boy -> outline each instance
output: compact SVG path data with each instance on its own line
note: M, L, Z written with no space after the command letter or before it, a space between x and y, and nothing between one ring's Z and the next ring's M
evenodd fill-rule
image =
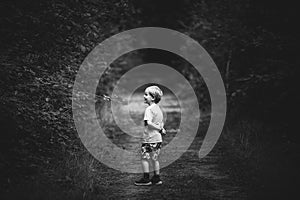
M144 99L145 103L149 105L145 111L144 117L144 121L145 129L143 135L143 139L141 149L142 157L141 155L142 160L141 161L144 174L143 178L135 182L135 185L152 185L150 184L158 185L162 184L159 174L160 167L159 165L158 156L160 152L162 141L162 134L167 133L163 127L163 114L159 106L157 105L161 99L163 92L159 87L155 86L151 86L145 89ZM154 169L154 176L149 180L149 165L151 161Z

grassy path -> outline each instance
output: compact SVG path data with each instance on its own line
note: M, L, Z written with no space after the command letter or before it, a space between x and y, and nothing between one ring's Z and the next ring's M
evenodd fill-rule
M33 199L132 199L240 199L246 199L246 195L242 187L231 178L219 165L222 154L223 148L220 140L209 155L202 159L199 159L198 152L202 142L202 137L207 129L208 121L204 121L200 124L198 135L187 151L176 161L161 170L161 177L164 183L159 186L135 186L134 181L140 178L142 174L133 174L121 172L110 168L97 161L86 151L86 156L80 157L80 153L70 160L71 163L63 162L62 166L58 165L56 168L45 170L48 175L41 174L41 176L25 182L12 184L5 199L18 199L22 198ZM110 139L120 147L132 151L139 151L140 145L139 138L120 132L114 132L114 137ZM127 158L129 163L123 163L135 169L140 167L139 158L137 155L131 158ZM167 129L175 128L178 123L178 119L173 111L169 116L169 120ZM169 142L176 136L176 132L171 132L164 137L164 142L165 146ZM139 128L134 128L132 134L137 136L140 132ZM50 174L53 169L53 175Z
M222 154L222 145L216 145L213 151L203 159L199 159L198 152L202 142L202 137L196 137L194 141L186 152L176 161L161 170L161 176L164 184L157 186L135 186L134 181L140 178L142 174L136 174L122 173L108 168L103 173L101 166L97 171L102 188L100 189L99 198L103 197L111 199L246 199L245 191L243 193L243 188L236 183L218 166L218 162ZM114 143L123 148L135 151L139 151L139 140L126 134L122 134L114 138ZM178 124L178 120L174 111L169 109L170 113L169 117L168 128L174 128ZM206 127L208 123L203 122L198 130L199 135L205 135ZM169 133L164 138L165 145L175 137L175 133ZM176 105L175 99L169 99L168 104L161 106L167 111L166 107L170 105ZM136 117L142 116L143 106L136 106L137 112ZM140 129L132 129L132 135L139 135ZM141 167L135 161L135 164L132 163L128 166ZM136 161L134 157L127 160ZM106 181L103 182L103 177Z
M25 183L20 183L18 187L13 186L5 199L16 199L20 198L35 199L240 199L246 199L246 194L243 188L224 172L218 163L222 155L222 145L218 144L209 155L199 160L198 153L202 141L200 137L196 137L189 149L176 161L161 170L161 176L164 184L157 186L135 186L134 181L140 178L142 174L133 174L121 172L110 168L101 163L94 160L91 164L83 159L78 159L78 164L82 167L86 167L86 171L80 168L72 171L67 165L64 171L69 172L71 176L65 182L53 182L45 176L43 179L29 180ZM133 148L138 148L139 143L133 139L132 144L125 143ZM78 178L71 175L78 174ZM52 180L58 179L53 176Z
M230 177L220 170L217 163L218 158L222 149L216 149L208 156L201 160L197 156L199 144L201 142L194 142L187 152L183 154L181 158L162 170L161 175L163 180L163 184L159 186L136 186L132 183L142 175L136 174L130 174L118 172L114 170L103 171L99 168L97 176L101 177L102 183L100 191L96 198L123 199L246 199L246 195L243 191L243 188L233 182ZM102 182L104 178L108 181ZM90 196L93 200L95 197Z

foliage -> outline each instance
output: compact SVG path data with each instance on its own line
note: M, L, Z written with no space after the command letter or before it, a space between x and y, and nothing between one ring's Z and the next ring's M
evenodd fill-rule
M120 0L105 1L89 0L82 1L74 0L60 1L56 0L48 1L30 0L26 1L2 1L0 11L1 15L0 80L0 121L7 130L1 141L0 163L2 184L7 186L13 179L17 181L25 176L39 173L39 169L49 165L55 172L54 178L62 177L77 183L83 181L77 186L85 190L91 189L94 181L90 166L94 161L84 153L84 149L77 135L72 116L72 89L76 74L83 60L94 47L109 36L127 29L143 26L160 26L180 31L194 38L206 49L218 66L226 85L228 101L228 111L224 141L235 152L230 156L237 161L245 160L266 166L263 160L268 154L260 154L261 147L267 152L271 152L261 145L272 138L270 145L275 152L279 152L283 149L294 149L295 140L291 124L296 118L290 113L296 103L296 72L298 64L295 48L295 42L298 36L293 28L296 23L295 8L279 7L266 1L236 0L198 1L186 0L175 2L170 0L160 1L138 0L134 1ZM123 56L106 70L106 75L100 82L105 86L96 90L100 97L97 101L100 116L108 115L106 103L101 95L109 93L118 79L127 68L141 63L159 55L161 59L166 55L161 52L151 53L139 52ZM183 61L169 57L187 78L195 89L202 106L209 106L209 97L203 79ZM64 159L59 165L55 165L56 160ZM110 133L117 129L108 126ZM110 124L112 119L103 123ZM284 30L280 30L281 25Z

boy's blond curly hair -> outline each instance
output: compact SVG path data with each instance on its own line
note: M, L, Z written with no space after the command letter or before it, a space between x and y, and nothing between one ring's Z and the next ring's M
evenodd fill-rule
M157 86L150 86L148 87L147 87L145 91L148 91L150 95L154 98L154 103L159 103L163 94L162 90Z

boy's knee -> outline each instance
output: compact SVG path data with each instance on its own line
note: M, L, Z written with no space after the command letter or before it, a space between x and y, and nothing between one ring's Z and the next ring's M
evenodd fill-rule
M158 161L158 154L154 154L151 156L151 160L154 161Z
M143 160L149 161L150 159L151 158L149 153L143 153L141 157L142 161Z

